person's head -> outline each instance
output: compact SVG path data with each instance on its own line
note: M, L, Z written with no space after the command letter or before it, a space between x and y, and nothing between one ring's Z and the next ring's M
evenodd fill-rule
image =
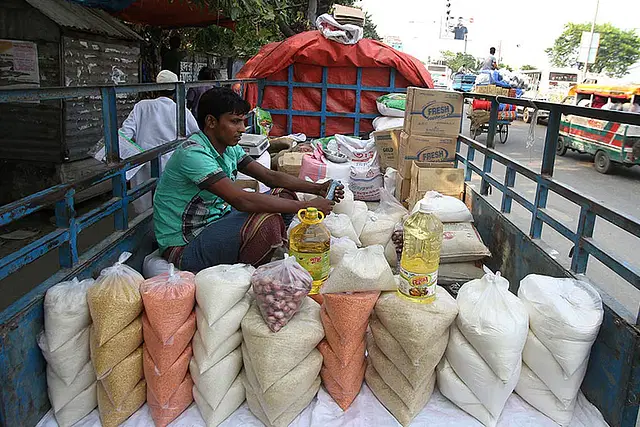
M462 26L463 24L463 17L459 17L458 20L458 25Z
M175 34L170 37L169 42L170 49L175 50L179 49L181 45L181 38L179 35Z
M198 115L197 120L200 128L209 138L227 146L234 146L239 142L241 135L245 130L244 117L250 110L249 103L229 88L223 87L214 87L203 94L199 101L198 108Z
M167 70L161 70L158 74L156 78L156 83L177 83L179 79L177 75L171 71ZM164 97L171 98L175 95L175 90L169 90L165 91L156 91L155 96L158 97Z
M215 74L213 69L207 66L205 66L200 69L198 76L198 80L215 80L214 76Z
M496 51L495 47L491 47L490 50L490 54L493 55L497 52Z

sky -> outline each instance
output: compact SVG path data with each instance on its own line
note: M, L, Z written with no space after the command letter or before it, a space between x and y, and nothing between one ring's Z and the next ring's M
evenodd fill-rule
M548 67L547 57L544 52L562 32L566 22L592 22L595 12L597 0L549 0L498 2L471 0L450 0L452 13L457 22L457 17L473 18L473 23L468 25L468 35L467 52L478 57L485 57L490 47L494 46L498 49L503 62L516 68L527 63L542 68ZM402 38L404 51L426 62L428 58L437 59L441 50L464 51L464 41L439 40L440 21L445 9L445 0L360 0L360 6L369 12L381 36L393 35ZM640 14L640 2L632 0L601 0L596 23L609 22L618 27L640 31L640 24L637 18ZM635 67L633 74L640 82L640 67Z

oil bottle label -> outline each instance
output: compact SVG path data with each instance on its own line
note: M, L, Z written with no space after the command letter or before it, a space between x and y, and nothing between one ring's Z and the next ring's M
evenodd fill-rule
M409 298L417 300L432 300L435 296L435 286L437 282L438 270L428 274L420 273L413 273L400 267L399 270L400 275L399 288L400 293Z
M329 250L321 253L304 253L291 250L290 255L295 257L300 265L311 274L314 282L325 280L329 274L330 270L330 261Z

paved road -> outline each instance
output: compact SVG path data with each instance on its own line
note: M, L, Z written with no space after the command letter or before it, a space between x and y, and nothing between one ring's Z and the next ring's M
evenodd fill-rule
M563 157L557 157L555 167L554 178L616 210L640 218L640 166L631 168L619 167L612 175L603 175L595 171L591 156L579 154L570 151ZM616 311L626 310L625 317L634 322L640 306L640 290L633 287L591 256L586 275L595 284L621 305ZM496 141L498 151L505 154L537 172L540 170L546 126L536 125L535 130L535 141L531 148L527 148L527 138L529 134L530 126L519 121L512 124L508 141L503 145ZM597 242L640 270L640 240L602 219L597 219L594 234ZM557 195L550 193L547 206L555 219L572 229L576 230L579 213L578 206ZM548 225L543 227L542 241L561 263L566 266L570 265L568 254L572 244ZM531 219L531 214L514 201L510 219L528 233ZM516 179L516 189L530 201L534 201L536 186L532 181L519 175ZM505 171L503 166L493 162L493 173L502 181ZM495 207L500 207L501 193L495 188L490 198ZM483 156L476 152L476 164L482 166ZM486 142L486 134L477 138L482 143ZM474 174L474 183L479 186L480 178ZM468 136L468 123L464 123L464 133Z

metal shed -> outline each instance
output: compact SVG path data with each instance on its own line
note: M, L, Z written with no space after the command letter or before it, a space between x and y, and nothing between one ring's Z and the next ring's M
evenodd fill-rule
M88 8L65 0L1 0L0 5L0 87L25 87L25 83L17 72L20 64L36 75L36 80L27 83L43 87L78 86L135 83L139 83L140 36L124 24L101 10ZM0 104L0 155L3 165L0 171L0 182L6 183L10 178L12 199L41 187L54 183L67 181L81 175L88 151L102 136L101 106L99 97L93 98L79 98L63 101L42 101L38 103L22 103ZM132 108L135 98L124 96L118 99L118 117L120 124ZM37 60L28 60L29 53L35 57L34 49L37 53ZM37 183L30 177L35 175L41 180ZM13 57L10 50L14 46Z

